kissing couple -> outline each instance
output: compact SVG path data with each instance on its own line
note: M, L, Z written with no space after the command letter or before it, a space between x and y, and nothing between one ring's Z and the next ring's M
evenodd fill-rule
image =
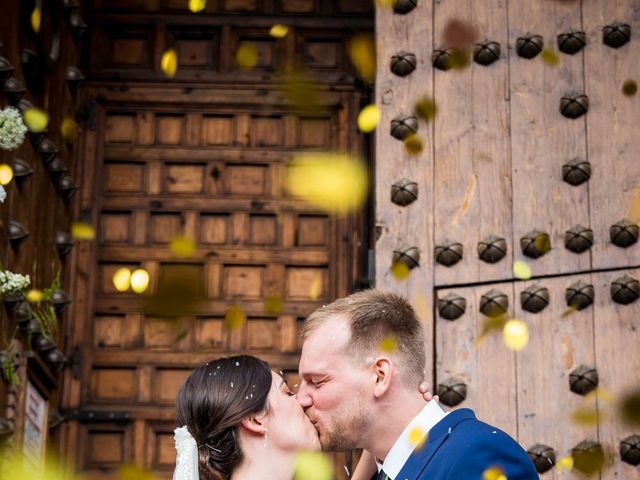
M294 476L296 455L301 451L338 451L365 449L351 478L357 480L482 480L487 470L499 471L509 480L538 480L538 475L526 452L507 434L494 427L479 421L470 409L460 409L446 413L421 384L424 380L426 364L423 328L414 310L405 298L396 294L372 289L356 293L319 308L306 319L302 330L303 344L299 366L301 382L297 393L292 393L284 380L260 359L244 355L212 361L192 372L180 389L177 399L177 417L182 427L176 429L177 460L173 480L291 480ZM396 346L391 352L380 347L385 339L393 339Z

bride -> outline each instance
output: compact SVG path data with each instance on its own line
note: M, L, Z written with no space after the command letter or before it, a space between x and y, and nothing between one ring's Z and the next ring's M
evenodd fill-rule
M316 431L284 379L272 371L267 363L253 356L241 355L212 361L193 371L182 386L177 397L177 420L183 426L175 430L177 457L173 480L240 480L259 479L290 480L294 477L295 455L301 451L316 451L321 449ZM377 469L372 456L365 451L351 478L355 480L369 480ZM420 389L427 401L432 397L422 385Z

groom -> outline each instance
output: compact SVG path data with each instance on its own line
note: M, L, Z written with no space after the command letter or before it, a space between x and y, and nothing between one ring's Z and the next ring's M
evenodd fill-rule
M299 368L301 379L297 399L316 428L323 451L339 451L360 448L370 451L378 460L378 479L405 480L481 480L487 469L499 469L508 480L538 480L538 474L526 453L508 434L477 420L471 409L460 409L446 414L434 400L425 404L416 387L424 379L425 363L424 338L421 324L409 302L399 295L375 290L366 290L336 301L313 312L306 320L303 329L303 345ZM380 348L382 341L387 345L396 345L396 349Z

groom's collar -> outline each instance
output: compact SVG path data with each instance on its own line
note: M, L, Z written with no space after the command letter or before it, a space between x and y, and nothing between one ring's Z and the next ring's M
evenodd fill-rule
M414 450L416 444L420 444L423 441L415 438L417 432L424 438L447 414L442 409L436 401L432 400L425 405L421 411L406 427L393 445L382 464L377 460L379 471L381 467L391 480L395 480Z

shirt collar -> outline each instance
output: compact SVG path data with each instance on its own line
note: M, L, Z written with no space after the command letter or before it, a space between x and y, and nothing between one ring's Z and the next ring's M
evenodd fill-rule
M383 464L377 458L376 460L378 471L383 470L391 480L395 480L399 473L417 445L414 439L410 439L410 435L413 436L412 432L417 429L425 435L438 423L447 415L436 401L432 400L425 405L421 411L407 426L395 442L386 457Z

